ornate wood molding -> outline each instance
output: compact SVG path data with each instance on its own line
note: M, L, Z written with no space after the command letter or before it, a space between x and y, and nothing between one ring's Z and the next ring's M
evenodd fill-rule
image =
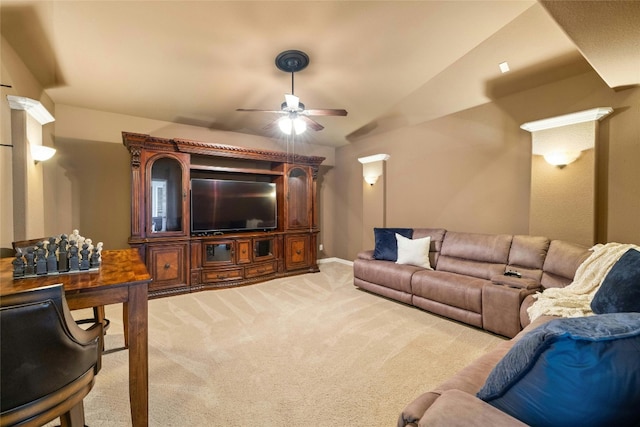
M324 157L316 156L307 156L296 154L260 149L252 149L222 144L205 142L179 138L170 139L150 136L150 135L127 132L122 132L124 144L133 155L135 148L156 149L166 151L174 151L211 156L236 158L287 163L294 163L317 167L326 159Z

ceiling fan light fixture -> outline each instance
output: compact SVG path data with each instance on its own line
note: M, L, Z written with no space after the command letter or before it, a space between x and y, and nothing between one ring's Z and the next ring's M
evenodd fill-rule
M291 119L285 117L279 120L278 125L280 129L284 134L289 135L291 134L293 125Z
M291 135L294 131L297 136L305 132L307 128L305 121L298 117L292 118L286 117L279 120L278 125L281 131L287 135Z
M299 135L305 132L307 128L305 121L298 117L293 120L293 126L296 134Z

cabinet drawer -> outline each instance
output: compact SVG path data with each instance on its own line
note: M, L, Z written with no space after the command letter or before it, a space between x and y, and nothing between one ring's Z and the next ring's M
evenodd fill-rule
M203 283L238 280L243 278L243 268L236 268L234 269L225 269L207 270L203 270L202 275L202 279Z
M266 263L258 264L250 266L245 268L245 274L246 278L250 278L275 273L277 267L275 262Z

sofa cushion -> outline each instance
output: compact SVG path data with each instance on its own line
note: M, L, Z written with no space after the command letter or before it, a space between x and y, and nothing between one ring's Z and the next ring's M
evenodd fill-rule
M591 255L591 251L586 247L581 245L554 239L550 243L548 252L544 262L541 282L544 288L557 287L563 287L571 283L578 268L583 261Z
M547 426L573 425L586 426L614 425L619 426L637 425L640 402L640 313L615 313L587 317L556 319L533 330L518 341L492 371L477 396L499 409L530 425Z
M429 300L475 313L482 313L482 304L481 299L483 286L491 285L491 282L486 280L459 274L437 271L422 270L415 272L411 280L411 287L414 295Z
M429 259L430 237L427 237L419 239L410 239L396 233L397 246L398 246L397 264L407 264L421 267L432 270Z
M422 268L410 265L400 265L386 261L355 259L353 271L354 277L362 280L409 294L412 294L411 280L414 272L423 270Z
M374 236L375 240L374 257L377 260L397 261L397 248L396 233L408 238L412 238L413 233L413 229L409 228L374 228Z
M623 312L640 312L640 251L634 249L630 249L621 256L619 260L615 263L605 278L595 295L591 303L591 308L596 314Z
M512 235L497 235L455 232L447 232L444 238L440 255L482 262L503 264L507 264L512 239Z

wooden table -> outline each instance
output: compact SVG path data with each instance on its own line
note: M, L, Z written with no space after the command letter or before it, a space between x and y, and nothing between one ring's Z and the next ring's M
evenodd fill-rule
M0 295L6 295L26 290L59 283L63 284L69 309L78 309L118 303L124 303L125 327L128 327L129 361L129 388L132 423L134 427L148 426L148 307L147 294L151 278L136 249L126 249L124 250L106 250L102 252L102 264L99 271L34 277L13 280L13 258L0 259Z

